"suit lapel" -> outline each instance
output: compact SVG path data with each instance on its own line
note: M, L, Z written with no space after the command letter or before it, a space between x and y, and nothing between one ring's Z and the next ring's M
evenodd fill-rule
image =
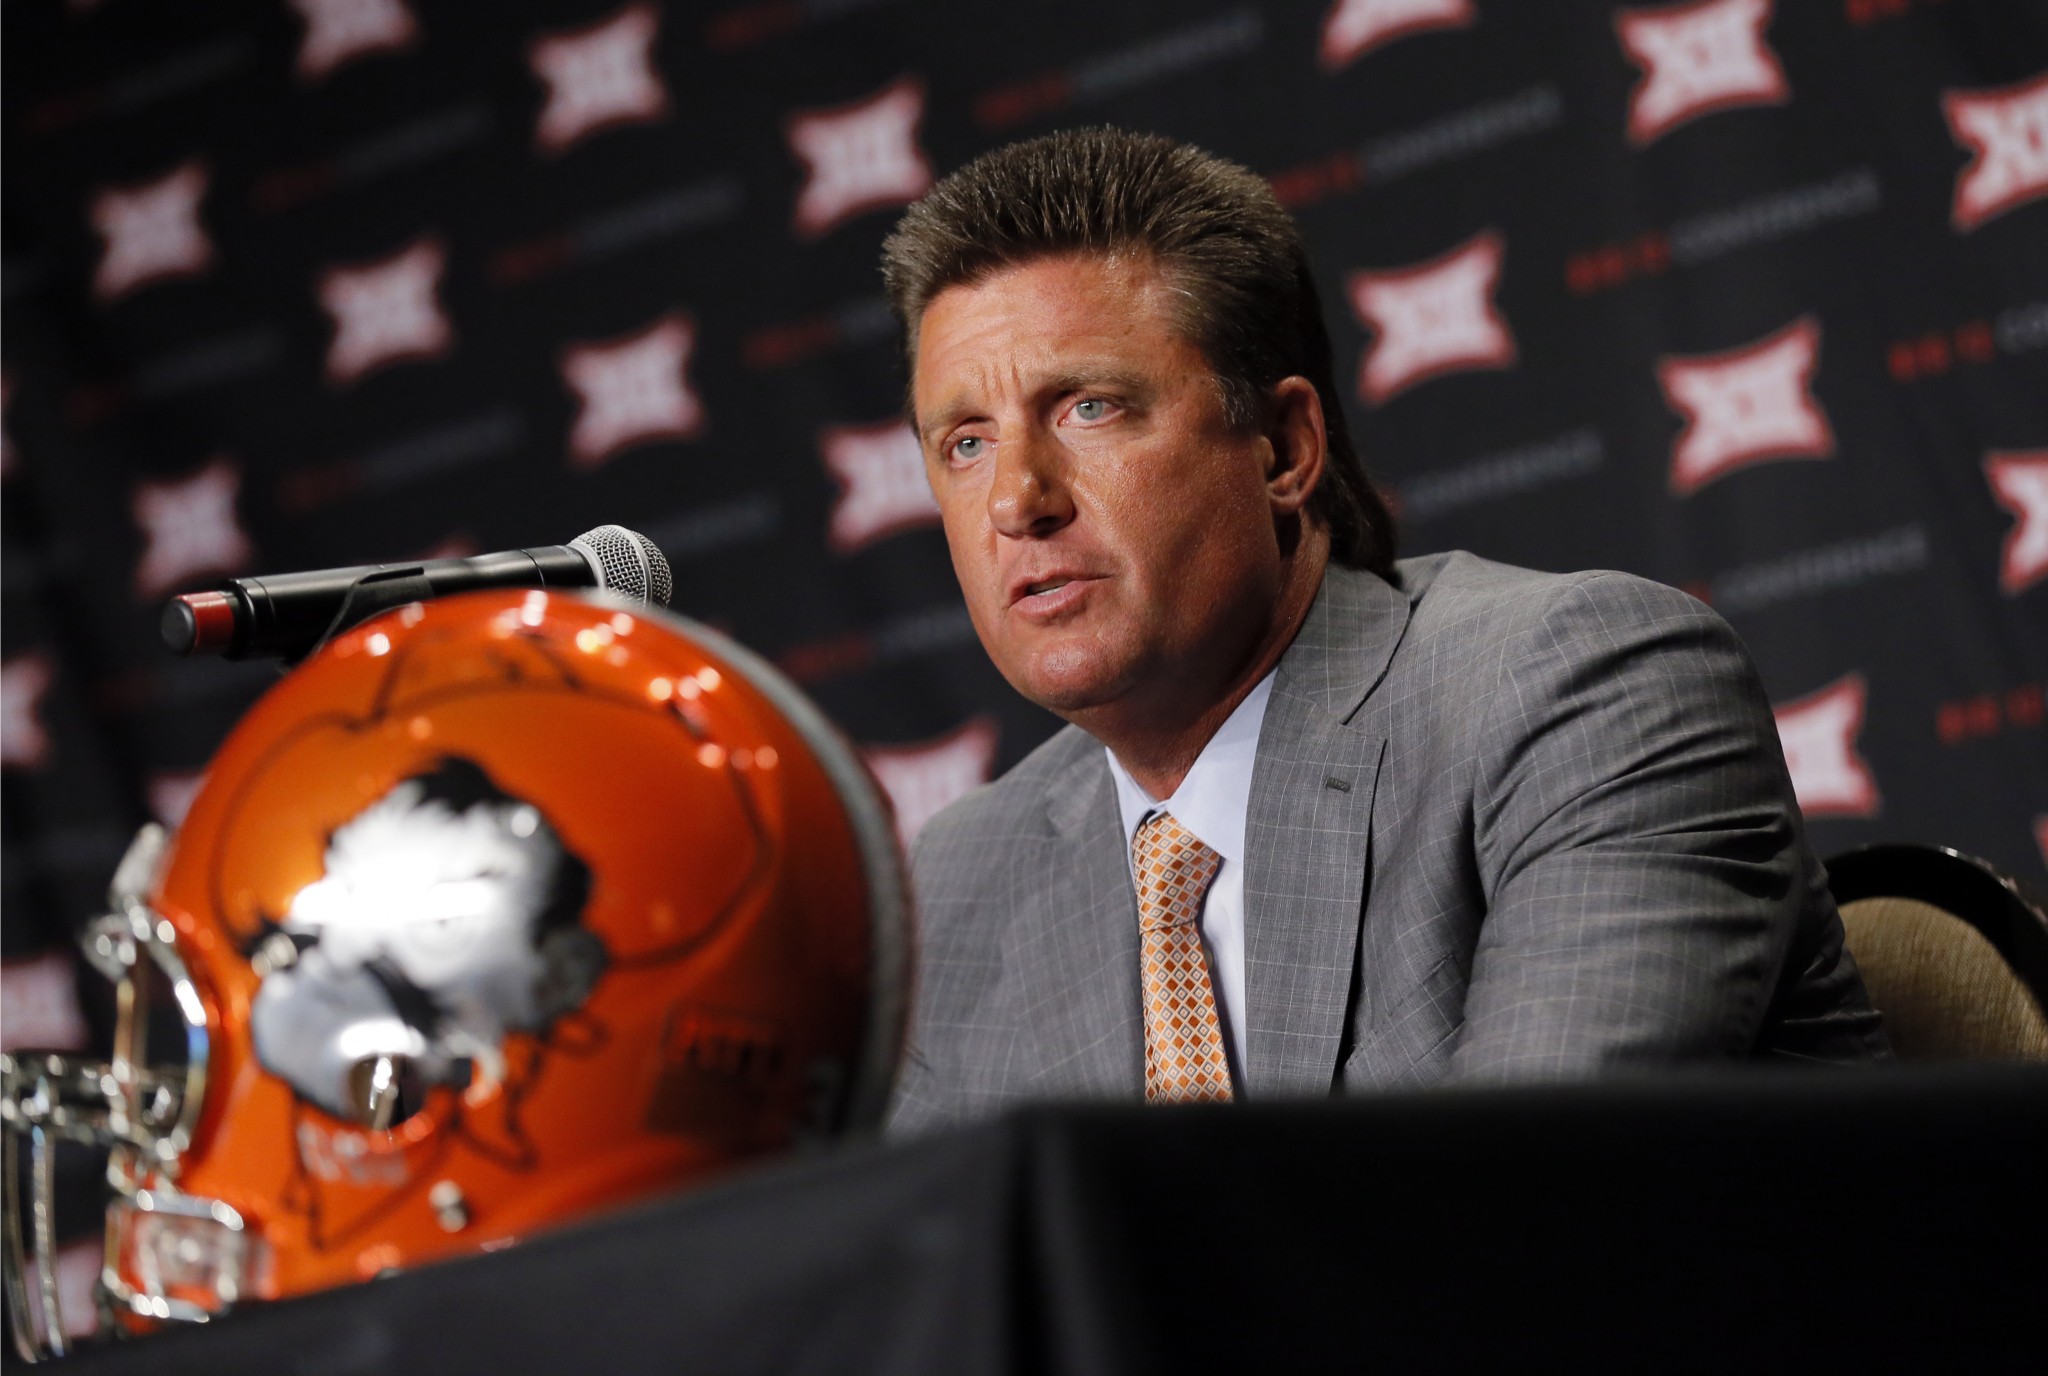
M1049 874L1033 921L1017 925L1018 945L1007 968L1016 973L1021 1051L1030 1057L1033 1078L1046 1080L1063 1092L1086 1091L1127 1097L1143 1092L1143 1034L1138 985L1137 909L1111 777L1098 746L1058 774L1047 788L1047 816L1056 835L1054 872Z
M1408 597L1373 575L1332 566L1304 628L1281 660L1261 733L1247 816L1245 888L1248 1087L1253 1097L1329 1093L1352 991L1361 916L1367 892L1372 808L1385 740L1352 724L1358 709L1383 675L1408 623Z

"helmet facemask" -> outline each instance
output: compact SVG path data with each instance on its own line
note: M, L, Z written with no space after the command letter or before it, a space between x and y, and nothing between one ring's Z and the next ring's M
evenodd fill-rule
M98 1328L108 1328L121 1310L145 1320L202 1321L232 1306L245 1287L250 1251L240 1213L223 1202L184 1194L174 1184L204 1099L210 1040L204 1004L175 943L173 928L145 900L167 846L165 829L150 823L137 832L109 887L109 912L89 922L79 938L86 960L116 988L113 1054L106 1062L54 1051L0 1055L0 1143L4 1143L5 1269L15 1348L29 1362L68 1351L67 1324L58 1295L56 1193L58 1148L65 1142L107 1152L106 1180L111 1192L96 1297ZM25 1146L28 1201L21 1200Z

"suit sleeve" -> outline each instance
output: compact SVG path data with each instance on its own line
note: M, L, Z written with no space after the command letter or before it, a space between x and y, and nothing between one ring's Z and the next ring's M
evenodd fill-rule
M1474 849L1488 906L1474 954L1453 1075L1466 1079L1545 1078L1581 1074L1631 1061L1710 1060L1749 1053L1786 963L1817 916L1839 927L1807 848L1767 700L1738 638L1720 617L1680 592L1623 575L1601 575L1563 587L1533 624L1506 640L1484 730L1474 801Z
M948 1116L938 1099L931 1066L920 1045L923 1017L922 1000L927 991L922 971L924 947L930 936L917 927L918 959L913 961L913 982L910 1017L904 1047L884 1120L884 1134L898 1138L910 1136L946 1123ZM907 859L914 907L922 891L921 878L928 873L933 840L940 828L929 824L912 843Z

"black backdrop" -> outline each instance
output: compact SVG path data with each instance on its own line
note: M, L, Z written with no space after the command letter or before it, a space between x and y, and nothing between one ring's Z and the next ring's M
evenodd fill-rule
M2048 827L2048 7L2031 0L1735 0L1629 8L1591 0L1352 0L961 4L935 0L504 0L8 1L4 17L5 181L5 1040L49 1043L86 1035L57 946L95 902L133 825L179 815L212 749L274 671L167 657L153 630L162 596L216 576L558 542L607 520L650 533L677 568L677 604L779 661L867 749L908 826L1034 746L1056 723L1012 696L976 648L896 410L902 381L875 271L879 239L926 180L1011 137L1103 120L1191 139L1269 175L1309 236L1364 452L1402 510L1409 553L1459 546L1538 568L1619 567L1688 588L1727 614L1759 660L1821 850L1884 838L1944 841L2041 881Z

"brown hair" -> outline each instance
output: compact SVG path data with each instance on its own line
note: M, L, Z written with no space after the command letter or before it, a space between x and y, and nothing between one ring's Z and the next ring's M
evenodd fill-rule
M1227 418L1240 427L1258 423L1270 388L1286 376L1305 376L1321 398L1328 438L1328 460L1309 508L1331 531L1331 557L1341 564L1390 576L1396 537L1391 513L1356 457L1334 382L1331 345L1300 234L1263 179L1241 166L1164 137L1103 127L1054 133L987 152L944 179L905 213L883 247L883 278L890 305L903 329L906 368L914 374L918 322L934 297L951 286L973 284L1008 266L1064 254L1146 253L1180 287L1180 328L1203 352L1219 379Z

